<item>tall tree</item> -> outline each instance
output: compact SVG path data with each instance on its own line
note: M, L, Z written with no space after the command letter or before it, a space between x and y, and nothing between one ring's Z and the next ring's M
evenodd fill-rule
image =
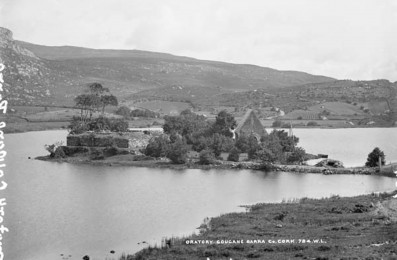
M234 129L237 125L237 123L233 115L229 113L225 110L222 110L222 111L218 113L215 123L213 125L212 129L213 133L218 133L225 136L230 137L234 136L233 135L230 130L230 129Z
M88 90L90 94L93 94L99 96L106 92L109 92L109 89L104 87L99 83L90 83L88 86Z
M105 107L109 105L112 106L118 106L118 102L117 98L113 95L102 95L100 98L102 105L102 115L104 114L105 108Z
M89 115L91 120L93 112L101 103L101 101L100 97L92 94L82 94L78 96L75 99L76 106L80 108L81 110L81 120L84 121L87 119L89 113Z
M379 163L379 158L381 162L381 165L385 165L385 155L383 151L381 151L377 146L369 155L368 153L367 161L365 164L365 166L369 167L373 167L380 166Z

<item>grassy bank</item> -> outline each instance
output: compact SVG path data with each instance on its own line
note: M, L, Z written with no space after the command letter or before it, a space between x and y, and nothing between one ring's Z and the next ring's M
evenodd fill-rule
M211 219L209 223L203 224L201 234L173 240L172 245L161 248L147 248L134 255L124 256L122 260L145 259L215 259L341 259L397 259L397 199L393 199L390 194L375 194L348 198L335 197L324 199L304 199L297 201L273 204L258 204L247 208L247 213L232 213ZM222 239L231 243L221 243Z

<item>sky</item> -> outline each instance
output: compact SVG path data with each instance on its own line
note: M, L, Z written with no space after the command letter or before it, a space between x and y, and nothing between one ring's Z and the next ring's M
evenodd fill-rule
M135 49L168 53L202 59L257 65L282 70L295 70L342 79L364 80L381 79L397 81L397 0L196 0L0 0L0 25L13 31L15 39L43 45L57 46L68 45L93 48L124 49Z

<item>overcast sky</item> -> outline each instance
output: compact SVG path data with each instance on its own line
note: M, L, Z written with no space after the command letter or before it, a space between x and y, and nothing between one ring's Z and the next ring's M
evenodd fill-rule
M283 70L296 70L343 79L361 79L365 80L384 78L397 82L397 0L220 0L0 0L0 26L13 30L15 39L46 45L69 45L96 48L135 49L170 53L204 59L253 64Z

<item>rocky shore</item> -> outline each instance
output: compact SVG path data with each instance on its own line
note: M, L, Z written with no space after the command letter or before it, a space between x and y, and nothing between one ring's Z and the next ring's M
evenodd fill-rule
M156 159L140 155L132 155L121 151L120 154L108 157L104 157L99 159L92 159L92 157L85 154L81 154L77 156L69 156L62 158L55 158L48 156L40 156L35 158L39 160L62 162L78 164L86 164L108 166L130 166L137 167L160 168L168 168L177 170L192 169L201 169L205 170L218 169L225 169L238 170L243 169L254 170L275 171L299 173L311 173L328 175L339 174L353 174L376 175L395 177L395 174L392 172L391 167L385 167L380 172L378 168L355 167L347 168L338 168L322 167L303 165L279 165L277 164L265 165L255 162L240 162L218 161L214 164L208 165L202 165L192 161L182 164L174 164L166 159Z

